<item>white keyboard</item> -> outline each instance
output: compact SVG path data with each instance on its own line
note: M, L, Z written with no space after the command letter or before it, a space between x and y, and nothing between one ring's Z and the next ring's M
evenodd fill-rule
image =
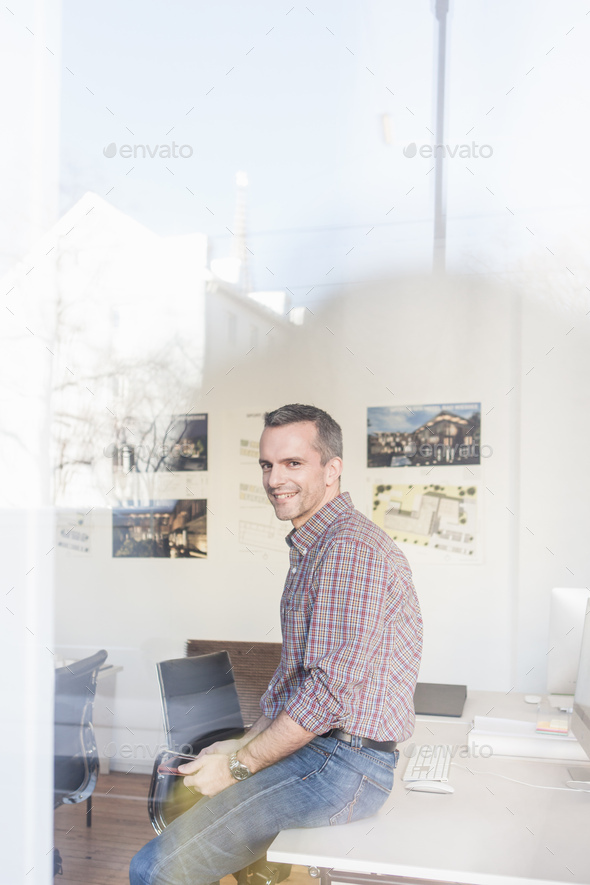
M426 745L415 746L413 754L408 761L402 780L407 781L429 780L436 781L447 781L452 757L452 747L448 745Z

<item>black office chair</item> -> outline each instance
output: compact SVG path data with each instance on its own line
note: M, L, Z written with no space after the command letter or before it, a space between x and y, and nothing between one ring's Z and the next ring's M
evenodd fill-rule
M92 656L55 670L54 760L54 810L63 804L74 804L87 800L87 826L91 826L91 810L90 797L95 787L99 769L99 761L92 721L97 675L108 655L107 651L101 650Z
M188 760L176 759L177 753L195 755L202 749L215 741L238 737L244 734L244 725L229 656L226 650L212 654L169 660L156 664L163 710L167 748L155 760L149 794L148 809L152 825L158 835L173 820L199 800L201 795L185 787L181 777L158 772L158 767L163 764L174 766Z
M244 724L228 651L220 651L215 653L160 662L157 667L168 749L160 753L155 760L149 792L148 809L151 822L158 835L168 824L202 798L201 794L184 786L182 777L157 770L162 764L175 767L185 761L178 754L196 755L200 750L216 741L240 737L244 732ZM285 864L270 864L263 858L234 875L239 885L275 885L289 876L292 866Z

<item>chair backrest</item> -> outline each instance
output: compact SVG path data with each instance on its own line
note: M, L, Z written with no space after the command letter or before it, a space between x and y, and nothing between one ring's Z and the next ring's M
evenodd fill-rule
M229 656L226 650L212 654L176 659L160 662L157 666L162 702L167 744L170 749L186 753L197 752L199 748L243 729L244 725Z
M95 744L92 717L97 674L109 654L102 650L92 656L55 670L54 752L54 805L81 802L90 795L96 782L98 771L98 753Z
M261 715L260 700L280 662L282 643L206 640L199 640L191 639L186 642L186 656L208 654L225 649L230 655L236 687L245 724L252 725Z
M201 798L200 794L185 787L182 778L157 771L161 762L176 767L184 759L175 759L174 753L195 754L215 741L242 736L244 726L229 656L226 650L212 654L174 659L158 663L157 667L168 750L160 752L154 763L148 798L148 812L155 831L159 835L168 824Z

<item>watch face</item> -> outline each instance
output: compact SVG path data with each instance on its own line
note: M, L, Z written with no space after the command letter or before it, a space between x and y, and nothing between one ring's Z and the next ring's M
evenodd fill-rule
M233 777L237 780L244 780L251 776L251 773L247 767L241 763L233 753L230 757L230 771Z

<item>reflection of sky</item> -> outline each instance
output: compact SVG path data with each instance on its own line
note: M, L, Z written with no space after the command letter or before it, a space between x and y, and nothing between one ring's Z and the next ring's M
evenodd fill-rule
M249 177L248 215L254 280L258 288L291 288L295 302L310 304L350 281L401 268L431 269L433 184L430 159L403 157L403 146L432 144L435 23L432 0L317 0L308 7L278 0L212 3L183 0L168 5L108 0L92 5L63 0L61 155L62 211L69 207L90 189L161 235L202 232L210 238L213 258L231 250L236 171L244 169ZM447 163L449 267L504 270L539 242L555 251L565 238L583 237L590 192L585 95L590 74L585 0L519 0L453 0L449 22L449 64L446 144L489 145L494 153L488 159L455 157ZM159 145L173 142L193 148L186 160L105 158L102 149L110 143ZM389 116L390 144L385 141L381 115Z
M369 423L368 432L411 432L433 418L443 410L451 412L461 417L468 419L476 412L480 411L480 403L458 404L437 404L417 406L397 407L368 407L368 419Z

